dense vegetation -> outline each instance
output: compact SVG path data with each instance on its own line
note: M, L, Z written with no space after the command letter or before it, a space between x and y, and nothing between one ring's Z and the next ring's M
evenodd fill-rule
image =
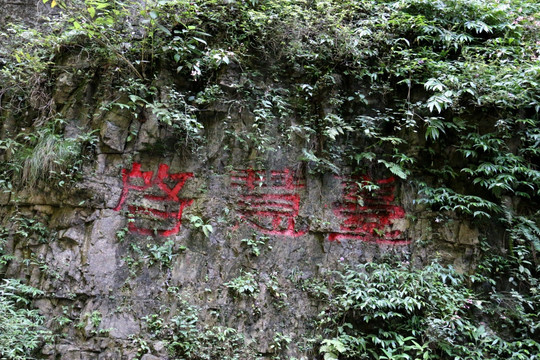
M0 144L2 173L0 183L5 191L46 181L59 188L72 180L97 138L90 127L84 136L66 137L62 129L69 120L51 96L56 79L67 69L61 65L67 54L77 54L82 61L89 62L91 71L76 74L80 81L90 81L96 76L112 76L123 99L110 98L109 109L127 109L138 115L143 108L154 114L181 139L176 148L197 150L204 140L201 110L220 101L233 109L248 108L256 118L251 130L233 135L261 159L291 138L303 145L303 162L311 173L336 172L349 165L361 172L389 171L420 192L417 202L438 212L442 222L456 214L474 221L481 229L497 228L505 237L486 231L482 244L482 257L475 273L458 275L451 269L434 263L423 268L402 262L347 268L305 288L324 305L310 349L327 359L535 359L540 351L539 217L540 187L540 5L534 0L496 0L302 1L274 0L226 1L217 0L120 2L92 0L63 2L53 0L51 5L62 10L35 29L11 23L0 34L0 120L16 119L17 127L4 133ZM13 332L38 315L23 310L0 288L0 317L12 317L1 324ZM231 66L242 73L242 78L225 86L215 80ZM177 74L177 82L166 87L158 86L163 69ZM23 356L34 347L9 347L13 354L0 350L8 359ZM31 341L20 338L20 343L32 344L44 333L36 327L30 327ZM176 356L193 358L189 345L176 345ZM284 137L276 140L270 133L270 125L279 122ZM8 254L2 253L6 232L0 238L0 267Z

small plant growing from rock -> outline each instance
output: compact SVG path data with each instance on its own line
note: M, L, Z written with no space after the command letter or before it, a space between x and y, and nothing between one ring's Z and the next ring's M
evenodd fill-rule
M224 284L226 286L230 289L236 294L241 296L245 295L247 296L256 297L259 292L259 286L256 280L254 273L245 272L241 275Z
M173 256L173 249L174 243L171 239L162 245L154 244L148 244L147 246L151 256L150 256L149 260L150 266L157 262L166 267L170 267Z
M200 228L203 232L206 237L210 237L210 233L211 233L215 232L211 224L205 223L202 218L198 216L192 215L190 218L190 222L194 228Z
M177 309L173 312L167 308L161 307L158 313L149 315L143 318L152 341L158 340L164 344L172 358L179 359L221 359L225 360L242 359L255 359L255 355L246 343L244 336L235 329L221 326L210 326L201 322L199 316L199 309L185 300L176 293L177 289L170 288L171 292L180 299ZM133 342L138 348L138 357L150 352L149 342L139 337L133 337Z
M112 329L99 329L102 321L102 315L100 311L95 310L94 312L88 313L83 314L80 322L75 326L83 331L88 336L108 335Z
M264 236L259 236L258 238L257 234L253 234L251 238L245 238L240 240L242 244L246 246L249 250L250 254L251 254L257 257L261 254L261 247L265 245L268 241L270 237ZM268 245L268 249L272 250L272 247Z
M273 339L271 346L270 344L270 349L275 355L271 358L274 359L278 359L282 358L278 355L284 352L289 348L289 344L290 344L292 340L290 336L284 335L284 334L280 332L276 332Z
M270 277L266 284L266 286L273 298L275 298L276 302L275 304L277 308L282 308L286 306L287 304L286 300L288 296L285 292L281 292L280 285L277 277L274 272Z

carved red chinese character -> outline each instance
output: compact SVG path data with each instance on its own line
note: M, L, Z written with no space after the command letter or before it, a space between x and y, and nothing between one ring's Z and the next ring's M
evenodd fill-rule
M392 229L393 224L406 216L403 208L394 204L395 179L391 177L373 182L366 176L353 178L341 178L344 195L342 201L334 204L334 214L341 219L340 230L329 235L329 240L334 241L344 239L358 240L383 244L406 245L410 243L401 230Z
M156 233L161 236L170 236L178 233L181 226L181 219L184 208L192 204L192 199L179 198L178 194L188 179L193 177L193 173L169 173L169 166L165 164L160 164L156 175L151 171L142 172L140 163L133 163L131 170L122 169L123 189L118 204L114 210L119 211L126 204L128 212L134 216L134 221L129 223L128 228L131 232L147 235ZM168 227L164 229L156 229L163 226L163 223L167 223Z
M237 203L238 210L243 218L253 227L265 234L295 237L304 235L307 231L296 229L296 220L299 214L300 198L298 189L304 187L293 175L289 169L281 171L271 171L268 180L265 171L246 169L233 171L231 178L231 185L243 191Z

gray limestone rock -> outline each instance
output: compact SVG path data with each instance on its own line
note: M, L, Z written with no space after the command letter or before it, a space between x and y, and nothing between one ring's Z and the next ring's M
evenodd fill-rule
M42 348L42 354L51 359L169 360L170 339L194 325L196 329L186 341L231 341L233 328L255 352L271 356L273 337L278 332L294 340L284 358L309 358L301 345L320 309L320 302L309 296L304 284L342 266L376 261L389 254L426 263L435 253L464 273L474 267L480 231L452 214L434 214L413 203L418 193L388 175L371 176L387 190L386 196L351 190L360 180L351 176L355 169L345 167L339 175L312 173L309 161L299 162L306 139L294 134L280 143L281 122L267 124L273 151L252 145L242 134L254 128L256 116L248 108L237 109L223 102L213 104L200 115L205 128L203 140L192 148L178 146L182 133L169 131L149 109L137 109L137 114L108 107L108 97L97 92L114 93L107 78L92 86L66 71L57 77L54 98L60 110L74 118L64 131L72 137L85 132L99 133L101 142L88 152L94 157L80 168L76 184L60 189L47 186L0 195L0 213L7 228L24 230L19 233L9 232L4 249L16 257L2 271L44 291L44 295L34 303L49 321L60 318L67 323L54 327L65 336L54 345ZM222 92L234 94L236 84L247 81L233 63L220 76L218 82ZM26 231L13 217L42 221L47 230ZM88 68L88 58L79 66L75 57L65 61L82 71ZM296 125L299 119L279 119ZM337 87L344 79L333 75ZM329 113L328 104L320 105Z

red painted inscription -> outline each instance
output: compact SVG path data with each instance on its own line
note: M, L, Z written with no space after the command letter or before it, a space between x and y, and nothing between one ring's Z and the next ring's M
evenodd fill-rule
M392 230L392 225L396 220L405 218L405 212L403 208L394 204L395 179L392 177L372 182L367 176L350 178L341 178L343 190L343 200L334 204L334 214L341 219L340 230L329 235L329 241L338 241L342 239L348 239L396 245L406 245L410 242L400 230Z
M300 231L296 229L296 219L299 212L300 196L297 189L304 187L293 175L289 168L282 171L270 171L268 180L266 171L247 169L233 171L231 177L231 185L243 191L237 203L240 214L253 227L266 234L296 237L304 235L307 231Z
M178 233L181 226L181 219L184 208L192 204L192 199L179 198L178 194L188 179L192 178L194 173L169 173L169 166L161 163L156 174L152 171L141 171L141 163L133 163L131 170L122 169L123 188L118 205L114 210L119 211L126 204L128 212L134 216L134 221L130 222L128 227L131 232L147 235L157 234L161 236L170 236ZM164 222L168 225L166 229L161 229Z

